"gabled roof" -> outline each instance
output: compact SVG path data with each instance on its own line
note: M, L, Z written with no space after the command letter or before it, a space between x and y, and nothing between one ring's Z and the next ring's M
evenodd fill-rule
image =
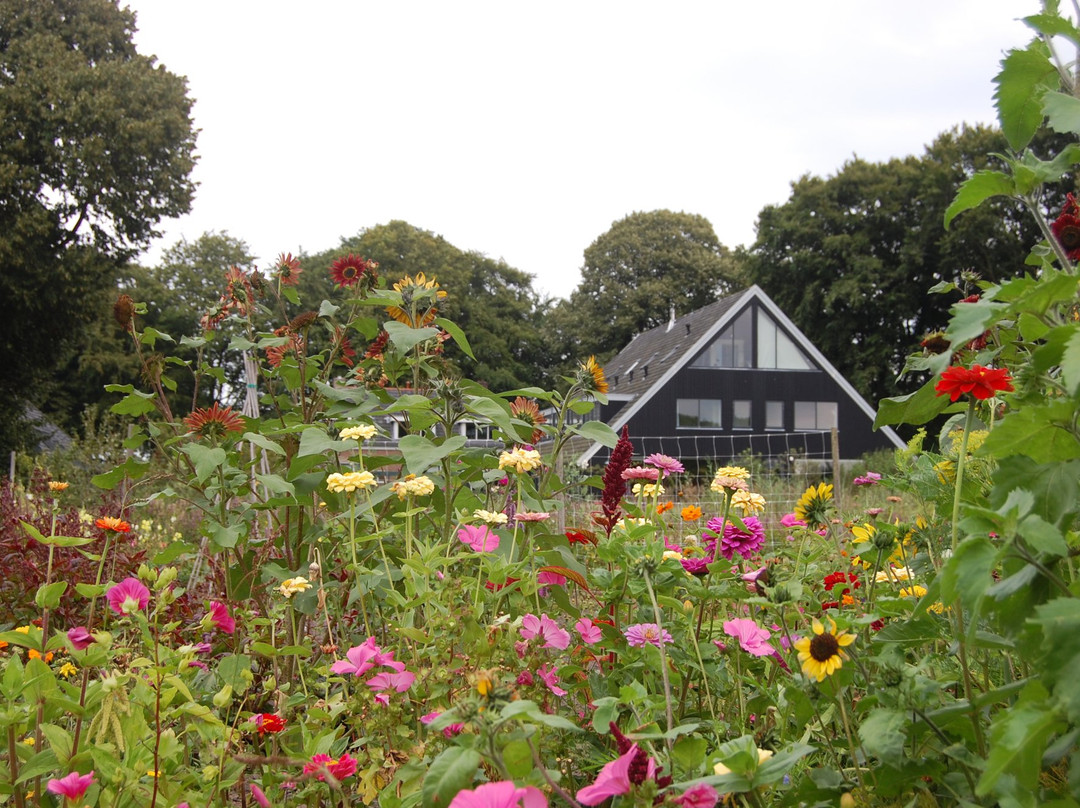
M822 371L829 375L873 422L877 413L874 409L767 295L759 286L754 286L724 298L695 311L638 335L604 367L612 398L623 399L629 395L630 401L618 411L609 425L617 432L661 389L702 350L707 347L751 300L757 300ZM602 446L598 442L592 444L576 461L584 466ZM891 442L900 449L905 445L892 429L883 426L882 431Z

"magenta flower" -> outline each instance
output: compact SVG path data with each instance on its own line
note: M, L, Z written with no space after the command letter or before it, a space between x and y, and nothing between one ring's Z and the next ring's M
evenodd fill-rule
M711 785L704 783L698 783L688 788L682 794L675 798L675 803L683 808L715 808L719 800L719 794Z
M381 672L376 674L364 683L373 691L377 693L382 691L393 690L399 693L403 693L410 689L416 678L415 674L406 670L391 672Z
M110 607L116 614L133 614L147 607L150 596L149 590L136 578L130 577L115 585L105 593Z
M783 516L779 523L785 527L807 526L806 522L796 517L795 513L788 513Z
M867 475L856 477L853 481L855 486L876 485L883 479L881 474L870 471L865 474Z
M745 558L759 552L763 546L765 541L764 529L759 519L753 516L743 518L743 523L749 532L743 532L730 523L724 524L720 518L714 518L709 520L706 525L707 533L702 533L702 538L707 540L718 534L723 524L723 534L720 540L719 551L726 559L731 560L736 552Z
M538 637L545 640L543 648L552 648L560 650L564 650L569 646L570 634L544 613L539 617L529 613L523 617L520 634L523 639L530 640Z
M567 695L567 691L563 689L559 686L559 680L557 674L557 668L553 665L549 667L546 663L537 669L537 675L551 691L554 694L559 697Z
M583 643L587 645L592 645L598 642L602 639L602 633L600 628L589 619L583 617L576 622L574 628L580 635Z
M630 626L623 632L630 646L642 646L650 644L660 647L662 643L672 643L673 639L671 634L654 623L643 623Z
M476 526L466 525L458 530L458 539L477 552L493 552L499 547L500 537L485 525Z
M221 629L225 634L234 634L236 625L235 620L229 613L227 606L221 602L213 601L210 606L209 621L211 626L215 626Z
M388 665L395 668L393 657L395 652L383 652L375 641L375 637L371 636L361 645L350 648L346 653L346 660L335 661L329 670L334 673L351 673L358 677L363 675L369 670L377 666Z
M325 780L324 768L336 779L340 781L354 774L357 767L357 761L345 753L336 759L324 754L317 754L313 756L311 762L305 764L303 771L305 775L313 774L319 780Z
M682 473L686 470L682 463L676 459L663 454L655 453L645 458L644 463L655 467L664 472L665 477L671 474Z
M451 738L461 733L465 727L464 723L456 722L443 727L442 732L445 737ZM420 717L421 723L425 725L430 724L440 717L442 713L438 711L432 711Z
M635 743L625 753L615 760L608 763L602 768L593 784L584 787L577 792L576 800L586 806L594 806L598 805L610 797L617 796L628 793L631 786L631 781L629 775L630 766L637 754L638 748Z
M746 618L738 618L724 622L723 627L725 634L738 639L741 648L748 653L755 656L768 656L775 654L775 649L768 643L771 633L767 629L759 627L753 620Z
M460 790L450 803L448 808L548 808L547 799L539 789L531 786L519 787L512 781L498 781L483 784L472 790Z
M561 586L565 586L566 582L566 577L558 573L548 570L541 570L537 576L537 581L540 586L550 586L554 585Z
M75 650L84 650L96 641L85 626L78 626L70 629L67 633L68 640L72 645Z
M250 784L250 789L252 797L261 808L270 808L271 804L269 800L261 788L255 784Z
M660 474L660 469L641 466L628 468L622 472L621 476L624 481L635 480L644 480L654 482L658 481Z
M81 801L88 788L95 782L93 769L83 776L74 771L62 778L48 780L47 790L54 794L63 796L69 805L73 805Z

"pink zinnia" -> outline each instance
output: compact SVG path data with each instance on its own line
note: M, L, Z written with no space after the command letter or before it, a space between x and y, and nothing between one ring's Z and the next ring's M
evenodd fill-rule
M719 800L719 794L712 786L706 783L698 783L691 786L675 799L675 803L683 808L715 808Z
M671 634L655 623L642 623L627 627L624 633L629 645L638 647L650 644L660 647L662 643L672 643L673 639Z
M581 637L583 642L587 645L591 645L599 642L602 638L602 633L600 628L589 619L583 617L576 622L574 627Z
M336 779L340 781L354 774L357 767L357 761L345 753L336 759L324 754L317 754L313 756L311 762L305 764L303 771L305 775L314 774L317 780L325 780L323 768L327 771Z
M881 474L870 471L865 474L867 475L857 477L853 480L853 484L857 486L872 485L878 484L882 478Z
M519 512L514 515L514 519L519 522L540 522L545 521L550 518L550 512Z
M477 526L467 525L458 530L458 539L477 552L493 552L499 547L500 537L485 525Z
M676 459L663 454L655 453L645 458L644 463L655 467L663 471L665 476L677 473L683 473L685 469L682 463Z
M71 629L67 632L67 637L75 650L83 650L96 641L85 626L78 626Z
M526 640L540 638L544 640L543 648L552 648L560 650L564 650L569 646L570 634L544 613L539 617L529 613L523 617L520 632L521 637Z
M623 480L645 480L654 482L658 480L660 476L660 469L641 466L629 468L623 471L621 475Z
M742 649L753 656L768 656L774 654L775 649L767 642L771 635L769 630L759 627L753 620L746 618L739 618L723 622L723 629L726 635L737 638Z
M262 789L257 784L250 784L250 789L252 797L261 808L270 808L271 804Z
M64 797L68 804L74 804L80 802L88 788L95 782L93 769L83 776L74 771L62 778L48 780L47 791Z
M363 675L369 670L375 667L384 665L399 670L404 669L404 664L394 661L394 651L385 652L376 644L374 636L370 636L361 645L350 648L346 653L346 660L335 661L329 670L334 673L351 673L358 677Z
M785 527L807 526L807 524L804 520L798 519L794 513L788 513L783 516L779 523Z
M485 783L472 790L460 790L450 803L448 808L548 808L547 799L539 789L533 786L519 787L511 780Z
M130 577L106 591L106 597L110 607L116 614L132 614L147 607L150 596L149 590L136 578Z
M566 582L566 577L558 573L548 570L541 570L537 576L537 581L540 586L549 586L554 585L561 586L565 586Z
M213 601L210 606L210 624L219 628L226 634L234 634L236 625L235 620L229 613L227 606L221 602Z
M717 518L710 519L706 525L706 529L711 532L703 534L702 538L708 540L718 533L723 524L723 534L720 540L720 553L730 561L737 552L746 559L760 551L765 541L764 529L759 519L753 516L743 518L743 523L749 532L743 532L730 523L724 524L721 519Z

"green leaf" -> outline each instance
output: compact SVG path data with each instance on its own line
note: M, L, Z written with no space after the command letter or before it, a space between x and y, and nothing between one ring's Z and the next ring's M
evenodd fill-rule
M575 426L572 430L590 440L596 441L608 448L614 448L618 440L618 436L612 428L607 424L598 420L584 422Z
M216 668L216 672L223 685L231 686L235 694L244 694L254 679L251 669L252 660L250 656L229 654L221 659Z
M218 548L225 549L234 547L245 530L245 525L241 524L236 524L224 526L215 521L208 521L205 528L207 534Z
M268 491L272 494L291 496L295 496L295 486L276 474L256 474L256 479L267 488Z
M182 555L196 552L197 548L182 541L172 541L164 550L157 554L151 559L154 566L162 566L170 563Z
M110 412L137 417L156 411L155 395L134 390L111 407Z
M980 336L1000 319L1009 305L982 298L972 303L959 303L953 306L951 319L946 330L946 336L951 342L953 346L967 342Z
M86 583L77 583L75 588L78 594L84 598L91 599L102 596L108 587L102 584L97 585ZM153 563L158 564L156 558Z
M932 380L916 391L903 396L883 399L879 402L877 414L874 423L874 430L886 425L904 424L917 425L926 423L936 417L951 403L948 396L938 396L934 388L936 381Z
M1049 36L1060 36L1070 39L1075 46L1080 47L1080 32L1071 21L1056 14L1037 14L1022 18L1025 24L1037 32Z
M423 808L446 808L460 790L470 787L482 759L475 750L457 746L453 746L446 749L433 761L424 778L421 790L421 804Z
M907 739L904 731L907 721L906 714L898 710L879 708L871 711L861 722L858 729L858 734L869 755L879 758L885 764L900 765L902 761L904 745Z
M405 354L421 342L436 337L439 333L438 329L430 327L414 328L393 320L384 323L383 327L387 332L390 342L400 353Z
M534 767L531 749L526 741L521 739L515 739L506 744L502 751L502 760L512 778L521 779L527 777Z
M352 441L343 441L332 438L323 429L316 427L310 427L303 430L301 434L300 444L297 453L297 457L302 457L314 455L327 455L356 448L356 443Z
M209 476L225 463L227 459L227 452L221 447L208 447L198 443L188 443L180 448L191 460L194 466L198 482L205 482Z
M1001 129L1012 149L1017 152L1022 151L1029 143L1043 121L1043 96L1058 80L1057 72L1047 55L1046 48L1039 43L1034 43L1026 50L1012 50L1002 62L1002 69L995 78L997 88L994 95Z
M55 754L61 766L65 765L70 757L73 746L73 740L71 735L64 729L58 726L43 723L40 726L42 733L48 741L50 747Z
M961 185L954 200L945 212L944 225L947 230L952 220L960 213L979 206L987 199L1000 195L1011 196L1015 193L1015 188L1012 178L1008 175L1001 172L985 170L977 172Z
M1043 752L1050 737L1064 725L1060 717L1050 708L1045 688L1039 682L1030 682L1015 705L996 714L990 733L990 751L985 769L976 786L976 794L981 797L992 793L1000 778L1007 773L1015 777L1021 786L1030 791L1037 790Z
M1040 665L1043 680L1050 687L1057 702L1073 724L1080 722L1080 689L1076 685L1076 673L1080 668L1080 600L1062 597L1036 607L1036 617L1031 618L1030 623L1042 627L1042 646L1045 656Z
M262 435L248 431L242 435L241 440L250 442L272 453L284 456L286 453L283 447Z
M34 526L27 522L20 520L20 524L28 535L35 540L42 544L63 547L73 547L86 545L94 541L93 537L48 536L41 534Z
M61 597L67 589L68 585L68 581L57 581L49 584L44 584L39 587L35 596L35 602L38 607L44 609L55 609L59 604Z
M436 444L421 435L406 435L399 441L399 449L402 454L409 473L420 475L453 452L463 447L466 442L466 437L459 435L451 436L440 444Z
M438 316L433 322L448 333L463 352L472 359L477 359L474 355L463 330L452 321Z
M110 471L92 477L91 481L93 485L104 490L111 490L126 479L136 480L143 476L150 467L150 463L141 461L133 455L124 462Z
M672 748L672 758L683 770L694 771L703 764L708 747L708 742L702 737L688 736L679 739Z
M1080 459L1080 445L1072 431L1072 422L1074 407L1072 401L1058 400L1043 404L1030 404L1021 409L1009 412L990 433L979 450L978 455L1006 458L1012 455L1026 455L1039 464Z
M992 571L997 559L998 551L988 538L980 536L972 536L963 541L957 548L956 552L945 563L940 578L943 599L949 603L958 597L966 608L972 609L993 583Z
M1062 378L1069 394L1075 397L1080 393L1080 329L1072 334L1065 345L1061 366Z

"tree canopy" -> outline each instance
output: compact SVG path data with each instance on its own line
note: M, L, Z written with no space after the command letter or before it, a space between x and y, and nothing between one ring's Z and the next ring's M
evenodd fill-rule
M1041 235L1017 203L1001 197L957 218L946 232L942 219L960 184L976 170L988 167L988 153L1007 149L1003 136L986 127L966 127L940 135L923 155L874 164L854 157L834 175L826 178L807 175L794 182L788 202L761 210L757 227L758 236L747 257L747 279L763 288L865 397L872 401L909 390L916 381L896 382L907 356L928 333L946 326L949 309L961 295L927 294L933 285L966 277L995 281L1023 273L1025 256ZM1052 208L1059 204L1058 188L1046 202Z
M0 298L6 302L5 318L0 319L0 354L6 370L0 379L0 424L12 425L28 399L44 404L52 374L85 345L82 331L114 295L118 269L154 236L158 221L188 211L194 187L189 177L194 161L195 134L185 80L136 52L132 39L135 28L134 14L111 0L0 0ZM19 434L8 427L0 436L4 450L15 443Z

